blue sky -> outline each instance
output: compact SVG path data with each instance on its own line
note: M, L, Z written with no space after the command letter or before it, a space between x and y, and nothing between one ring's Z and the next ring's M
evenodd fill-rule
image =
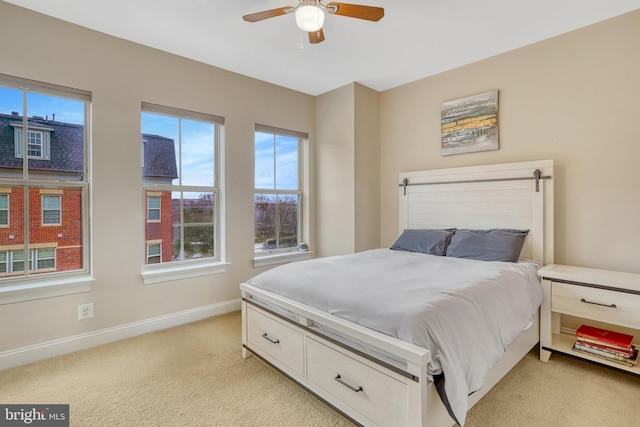
M256 132L255 137L255 188L268 189L274 189L276 185L274 182L274 167L275 169L275 178L277 182L277 188L291 190L298 188L298 138L278 135L275 138L275 149L274 146L274 134ZM274 151L276 159L274 166Z
M214 171L212 166L214 162L214 125L210 123L181 119L181 127L177 118L151 113L142 113L142 132L145 133L158 135L173 139L176 153L176 157L179 162L181 155L182 175L182 185L194 185L213 186ZM182 138L178 138L181 130ZM179 148L179 140L183 145Z
M274 189L274 167L278 189L297 190L298 182L298 138L278 135L275 139L275 149L273 134L255 132L255 188ZM214 158L213 145L213 124L182 119L182 177L184 185L213 185L213 171L211 167ZM52 119L54 113L56 121L78 124L84 124L84 110L82 102L53 96L29 93L27 99L28 117L40 116ZM178 119L157 114L142 113L142 132L159 135L179 141ZM10 114L16 110L21 117L23 113L22 90L0 87L0 114ZM176 157L180 154L176 143ZM274 166L274 150L277 160Z
M83 103L80 101L33 93L29 93L27 98L28 112L28 117L37 116L48 117L51 121L53 113L55 115L55 120L68 123L83 124L84 118L84 112ZM23 113L22 100L22 91L8 88L0 87L0 113L5 114L10 114L14 111L18 112L21 117Z

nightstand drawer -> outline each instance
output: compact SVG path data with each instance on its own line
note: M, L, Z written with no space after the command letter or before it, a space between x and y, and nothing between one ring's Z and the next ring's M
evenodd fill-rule
M249 308L248 311L249 327L248 332L248 342L252 350L263 351L296 372L300 375L304 375L303 334L271 315Z
M632 327L640 327L640 295L590 287L553 282L551 293L551 310L557 312Z

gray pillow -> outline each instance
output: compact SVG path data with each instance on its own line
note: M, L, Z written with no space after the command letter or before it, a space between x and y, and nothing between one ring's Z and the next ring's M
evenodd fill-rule
M445 229L441 230L429 229L410 229L404 231L390 249L412 252L416 252L434 255L444 256L448 245L456 229Z
M464 229L456 231L446 251L446 256L452 257L491 261L517 262L524 242L529 230L494 229L486 230L472 230Z

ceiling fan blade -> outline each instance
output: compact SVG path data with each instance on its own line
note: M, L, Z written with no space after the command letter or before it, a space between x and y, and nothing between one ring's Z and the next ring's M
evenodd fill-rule
M384 15L384 9L379 7L367 6L334 2L329 2L326 6L328 12L334 14L367 20L374 21L379 21Z
M242 16L244 20L250 22L255 22L266 19L286 14L291 12L294 8L291 6L287 6L279 8L264 11Z
M321 42L325 40L324 33L322 28L321 27L318 31L308 32L309 39L309 43L314 44L320 43Z

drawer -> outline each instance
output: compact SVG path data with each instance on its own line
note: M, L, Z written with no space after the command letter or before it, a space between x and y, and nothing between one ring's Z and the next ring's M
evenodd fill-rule
M551 310L562 313L636 328L640 326L640 295L575 285L553 282L551 294Z
M287 323L267 313L261 312L250 307L247 312L248 322L247 338L249 346L252 350L260 350L290 368L300 375L304 375L303 334Z
M345 354L327 346L309 337L307 341L307 370L309 383L320 388L338 399L378 425L385 426L407 425L407 388L406 384Z

